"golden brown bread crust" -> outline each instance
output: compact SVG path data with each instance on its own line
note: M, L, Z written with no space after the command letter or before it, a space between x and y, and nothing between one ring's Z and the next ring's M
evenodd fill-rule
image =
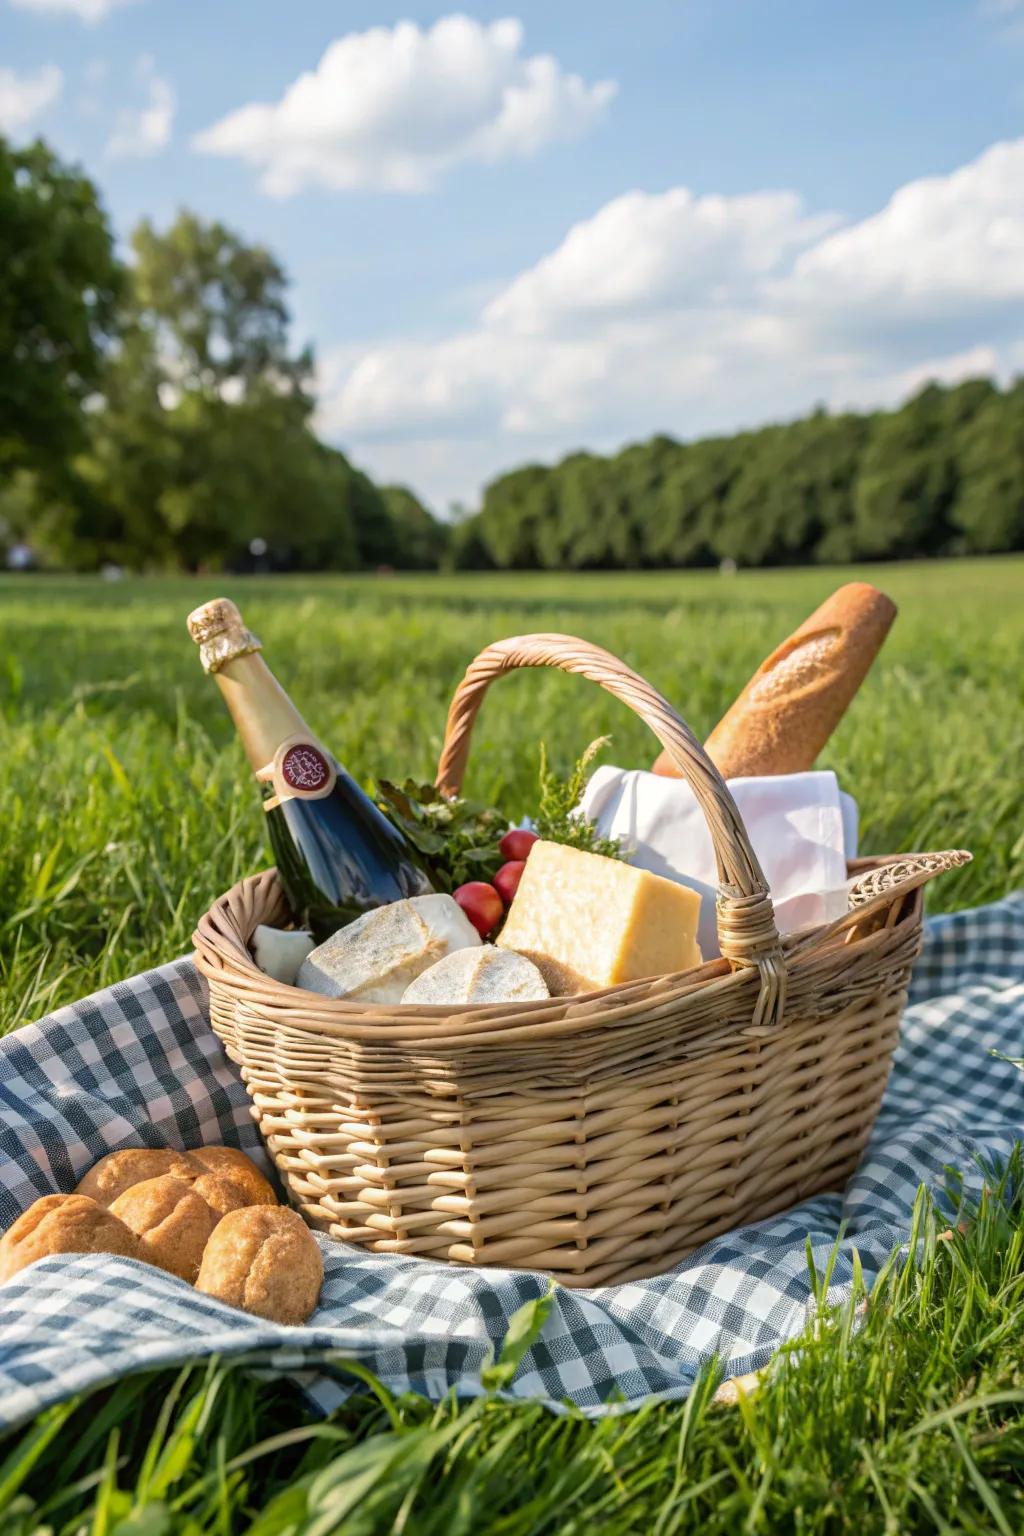
M40 1198L17 1219L0 1241L0 1284L40 1258L59 1253L109 1253L134 1258L140 1258L138 1238L125 1224L90 1198L76 1193L51 1195Z
M82 1179L74 1195L53 1194L36 1201L0 1240L0 1282L47 1254L66 1252L109 1252L143 1260L193 1283L209 1238L222 1216L252 1206L277 1206L273 1188L247 1156L235 1148L216 1146L185 1153L174 1149L128 1148L105 1155Z
M188 1155L194 1161L200 1164L204 1170L213 1175L227 1178L233 1183L240 1186L245 1196L239 1205L277 1205L277 1198L271 1185L248 1156L236 1148L220 1146L194 1148Z
M270 1184L246 1155L235 1148L213 1146L182 1152L172 1149L129 1148L106 1155L80 1181L76 1192L94 1199L108 1209L119 1196L140 1183L163 1176L170 1176L187 1185L197 1187L199 1194L221 1214L251 1204L277 1204L276 1197Z
M251 1203L246 1188L238 1181L225 1175L209 1173L204 1173L189 1187L206 1202L219 1218L232 1211L243 1208Z
M194 1188L169 1174L138 1183L122 1193L110 1208L110 1214L120 1219L139 1239L139 1256L145 1261L191 1283L195 1281L207 1243L220 1218L220 1213L212 1208Z
M196 1284L198 1290L252 1314L280 1323L297 1325L306 1321L317 1305L323 1277L322 1259L315 1241L299 1214L286 1207L249 1206L224 1216L207 1244Z
M76 1192L94 1199L101 1206L109 1208L123 1192L142 1182L168 1174L186 1183L192 1183L205 1169L188 1154L173 1149L129 1148L108 1154L99 1160L79 1182Z
M865 677L897 614L895 603L870 584L857 582L839 588L764 662L707 740L705 748L724 778L785 774L809 770L835 729ZM654 763L654 773L677 777L679 773L665 752Z

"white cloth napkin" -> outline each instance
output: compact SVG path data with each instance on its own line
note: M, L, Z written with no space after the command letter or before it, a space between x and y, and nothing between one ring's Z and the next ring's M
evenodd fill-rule
M736 779L727 781L771 891L780 933L841 917L847 910L847 859L856 857L858 818L856 802L840 790L833 771L816 771L790 775ZM720 954L715 923L716 867L710 833L692 791L685 782L642 771L603 766L594 772L579 807L605 837L619 838L631 863L694 888L703 897L698 940L705 960Z

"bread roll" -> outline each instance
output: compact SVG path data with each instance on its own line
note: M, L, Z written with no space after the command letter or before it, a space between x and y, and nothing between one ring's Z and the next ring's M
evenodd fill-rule
M143 1182L169 1176L195 1189L219 1214L248 1205L277 1204L275 1193L255 1164L239 1149L213 1145L183 1152L172 1149L129 1148L111 1153L100 1159L79 1183L77 1193L90 1197L105 1208L110 1208L122 1194Z
M887 596L869 584L857 582L839 588L764 662L706 742L706 750L724 778L787 774L809 770L837 726L868 671L896 616L897 608ZM661 753L652 771L667 776L681 776L666 752Z
M95 1200L102 1207L109 1208L121 1194L139 1183L168 1175L189 1184L205 1170L190 1154L167 1148L127 1148L105 1155L86 1173L77 1186L77 1193Z
M299 1214L286 1207L253 1206L229 1214L221 1221L207 1244L196 1284L197 1290L252 1314L281 1324L304 1324L317 1305L323 1277L323 1264L318 1246Z
M232 1211L246 1207L253 1203L245 1186L242 1182L227 1174L215 1173L203 1173L188 1187L208 1205L218 1218Z
M221 1216L193 1188L168 1174L136 1184L122 1193L110 1208L110 1215L119 1218L139 1239L139 1256L145 1261L191 1283L196 1280L205 1247Z
M200 1164L205 1173L239 1186L244 1197L229 1208L246 1205L277 1205L277 1198L271 1185L248 1156L236 1148L223 1146L197 1147L188 1154L191 1160ZM207 1199L208 1181L202 1177L195 1184Z
M78 1194L55 1194L40 1198L19 1217L0 1241L0 1284L40 1258L59 1253L109 1253L134 1258L140 1258L138 1238L124 1223L89 1197Z

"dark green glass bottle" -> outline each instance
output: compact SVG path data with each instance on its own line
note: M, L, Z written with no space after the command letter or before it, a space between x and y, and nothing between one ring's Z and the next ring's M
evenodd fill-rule
M262 658L260 642L246 629L235 603L219 598L190 613L187 627L200 649L204 668L215 677L263 791L268 833L278 870L296 922L310 928L318 942L370 909L401 899L433 890L414 849L313 734Z

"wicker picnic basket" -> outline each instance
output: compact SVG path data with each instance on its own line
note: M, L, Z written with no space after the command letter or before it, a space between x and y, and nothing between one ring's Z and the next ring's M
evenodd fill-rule
M257 923L284 925L291 920L275 870L242 881L212 906L195 933L198 965L210 984L212 1023L242 1074L264 1139L294 1203L315 1228L379 1252L547 1271L567 1286L598 1286L663 1270L729 1227L763 1217L847 1180L867 1139L886 1083L911 966L920 946L923 882L970 857L957 852L855 862L849 913L827 925L779 939L764 879L731 795L699 743L663 697L611 654L572 637L539 633L497 642L474 660L452 701L437 782L448 793L460 790L475 716L488 685L500 674L524 667L552 666L597 682L643 718L689 781L709 825L718 863L717 921L722 957L696 969L573 997L489 1007L366 1006L328 999L275 982L256 967L247 947Z

